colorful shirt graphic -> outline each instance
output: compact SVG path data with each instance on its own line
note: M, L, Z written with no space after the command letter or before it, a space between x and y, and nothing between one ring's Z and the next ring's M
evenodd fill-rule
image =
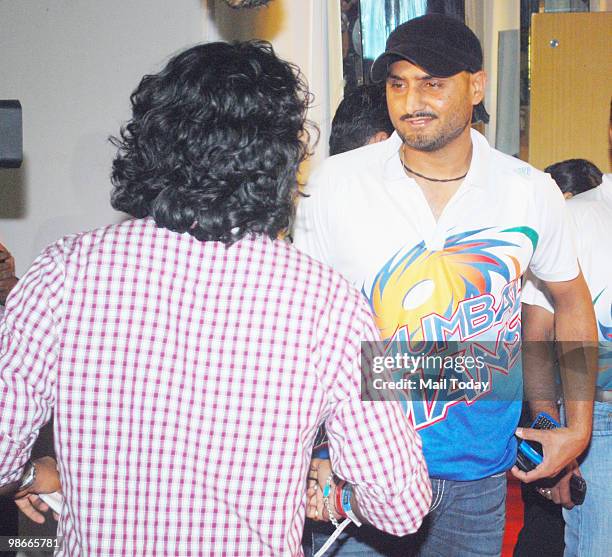
M423 241L409 250L405 255L397 254L377 274L370 292L365 294L370 301L376 322L384 339L392 338L403 328L408 339L439 339L448 326L456 323L461 340L467 339L486 331L497 323L502 323L507 312L513 304L511 290L515 290L516 281L522 274L520 262L512 255L505 256L503 248L510 246L519 248L520 244L510 241L512 233L524 235L531 241L534 249L537 243L537 232L527 227L503 230L496 233L500 238L486 238L487 232L492 232L491 228L470 231L450 236L441 251L429 251ZM496 308L494 298L481 296L492 292L493 274L502 279L508 286ZM509 240L502 240L505 234Z
M387 353L442 357L453 352L483 363L481 367L423 368L410 370L410 374L419 373L424 379L431 377L434 382L431 388L422 392L410 391L398 393L417 430L429 426L445 418L450 407L463 402L470 404L494 390L498 373L506 377L512 369L516 372L520 354L520 291L521 263L506 249L521 247L521 237L528 240L534 251L537 244L538 234L528 227L509 228L499 231L490 227L449 236L442 251L429 251L423 242L407 250L401 250L388 261L376 276L369 291L363 290L370 303L374 317L384 340L389 341ZM500 299L492 295L494 281L502 283ZM467 379L467 384L485 388L452 388ZM396 379L408 375L400 370L396 374ZM515 377L515 383L520 385L520 377ZM515 396L515 388L508 396Z

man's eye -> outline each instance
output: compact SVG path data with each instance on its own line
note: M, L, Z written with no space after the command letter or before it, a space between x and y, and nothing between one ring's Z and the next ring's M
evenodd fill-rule
M438 88L442 86L442 83L438 81L427 81L426 83L427 87L434 88Z
M403 82L393 81L389 83L392 88L399 88L403 87Z

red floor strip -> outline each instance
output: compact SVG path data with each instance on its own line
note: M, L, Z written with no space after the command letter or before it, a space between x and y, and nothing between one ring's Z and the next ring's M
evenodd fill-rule
M523 505L521 497L520 482L509 473L508 476L508 489L506 507L506 524L503 543L502 557L512 557L514 547L518 536L523 524Z

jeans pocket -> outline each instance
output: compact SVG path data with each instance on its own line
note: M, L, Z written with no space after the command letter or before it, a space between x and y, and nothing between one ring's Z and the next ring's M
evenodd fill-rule
M444 494L445 480L432 480L432 490L435 484L435 492L432 498L432 501L429 512L431 513L433 511L441 504L442 500Z

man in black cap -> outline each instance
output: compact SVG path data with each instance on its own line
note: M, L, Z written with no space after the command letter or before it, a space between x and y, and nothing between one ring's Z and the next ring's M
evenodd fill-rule
M297 247L340 271L365 294L390 356L452 356L453 365L403 364L394 377L416 379L395 388L420 435L433 487L433 504L428 518L408 549L396 540L359 529L348 533L338 554L399 554L480 556L501 554L505 518L506 472L516 460L515 432L521 408L522 380L520 349L520 321L521 277L528 268L546 283L555 301L556 339L595 342L597 335L588 290L579 269L566 222L563 197L550 177L527 164L496 151L469 124L476 119L487 120L483 99L486 79L479 40L461 21L438 14L413 19L399 26L389 37L385 52L373 63L372 80L386 82L387 106L396 132L387 140L329 158L308 182L307 197L300 202L294 236ZM569 425L543 439L545 462L527 477L528 481L557 473L586 447L590 434L592 405L584 399L570 403ZM586 367L592 374L597 361L590 353ZM530 430L516 432L530 437Z

